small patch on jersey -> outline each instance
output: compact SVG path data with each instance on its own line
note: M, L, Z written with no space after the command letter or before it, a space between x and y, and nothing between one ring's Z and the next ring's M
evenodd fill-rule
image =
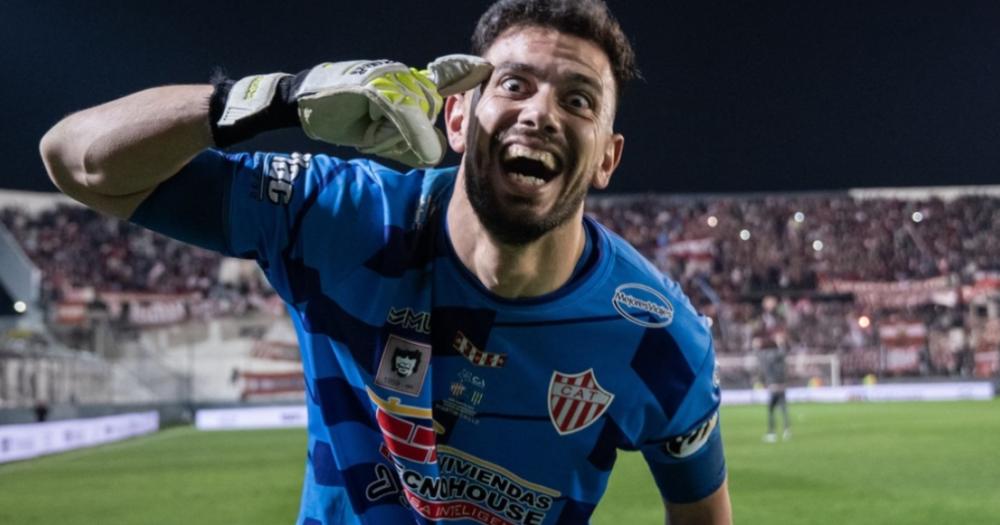
M568 435L587 428L602 416L615 397L612 393L602 388L597 381L592 368L576 374L570 374L554 371L551 378L548 393L548 409L551 421L560 435Z
M431 324L431 313L414 310L408 307L398 309L391 306L386 320L390 324L412 330L422 334L429 335L431 332L430 328Z
M431 345L420 343L396 336L392 334L385 345L375 379L375 384L394 391L413 396L418 396L422 388L430 362L431 354Z
M612 303L617 312L629 321L641 326L651 328L659 328L668 326L673 320L674 308L667 298L658 291L646 285L635 283L627 283L617 287L612 299Z
M453 340L452 346L455 350L473 364L477 366L497 368L501 368L505 366L507 358L507 354L482 351L473 344L471 340L460 331L457 331Z
M436 408L473 424L479 424L479 420L476 416L478 406L484 401L486 382L484 378L466 369L461 369L455 378L450 384L450 397L446 398L436 405Z
M311 154L293 153L289 156L274 155L271 159L267 177L261 178L261 186L258 199L262 200L266 197L271 203L278 205L287 205L291 200L294 188L293 183L300 173L308 169L312 158Z
M707 442L718 421L718 412L715 412L709 419L685 435L678 436L668 439L664 445L665 451L671 456L679 459L687 457L692 455L701 449Z

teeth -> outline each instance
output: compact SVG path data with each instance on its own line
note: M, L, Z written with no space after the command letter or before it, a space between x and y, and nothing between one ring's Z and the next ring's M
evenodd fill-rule
M556 171L556 160L553 154L549 152L535 149L519 144L511 144L504 152L503 157L503 161L508 161L515 158L528 158L542 163L547 170Z
M542 186L545 182L544 180L539 178L526 175L519 173L513 172L509 174L518 182L534 186Z

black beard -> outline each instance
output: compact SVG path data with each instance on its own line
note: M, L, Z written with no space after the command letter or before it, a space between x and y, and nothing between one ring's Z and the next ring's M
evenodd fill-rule
M465 180L465 190L473 209L479 220L490 234L501 243L510 246L524 246L540 238L550 231L570 220L580 208L586 196L586 186L582 186L581 190L556 203L553 209L543 217L533 218L504 207L500 202L493 188L484 173L485 169L477 169L471 155L466 155L464 160Z

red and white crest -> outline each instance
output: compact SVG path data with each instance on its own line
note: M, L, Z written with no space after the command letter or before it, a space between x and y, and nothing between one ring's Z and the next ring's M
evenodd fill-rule
M557 371L553 372L549 387L548 405L550 418L560 436L583 430L603 415L614 398L614 394L605 390L598 384L592 368L576 374L565 374Z

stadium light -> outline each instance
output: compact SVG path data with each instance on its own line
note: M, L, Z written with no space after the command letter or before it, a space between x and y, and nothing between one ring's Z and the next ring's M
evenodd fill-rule
M805 218L805 214L800 211L798 211L794 213L793 219L796 223L800 223L804 222Z
M751 234L749 230L745 229L744 229L740 231L739 235L740 239L744 241L748 241L751 237Z
M812 244L814 251L818 252L822 251L824 247L824 243L820 240L814 240Z
M27 309L27 304L22 301L17 301L13 304L13 308L16 313L21 314L25 313Z
M911 218L914 223L920 223L924 219L924 215L919 211L917 211L912 214Z
M709 227L714 228L718 225L718 218L715 216L709 216L707 219L707 223Z

